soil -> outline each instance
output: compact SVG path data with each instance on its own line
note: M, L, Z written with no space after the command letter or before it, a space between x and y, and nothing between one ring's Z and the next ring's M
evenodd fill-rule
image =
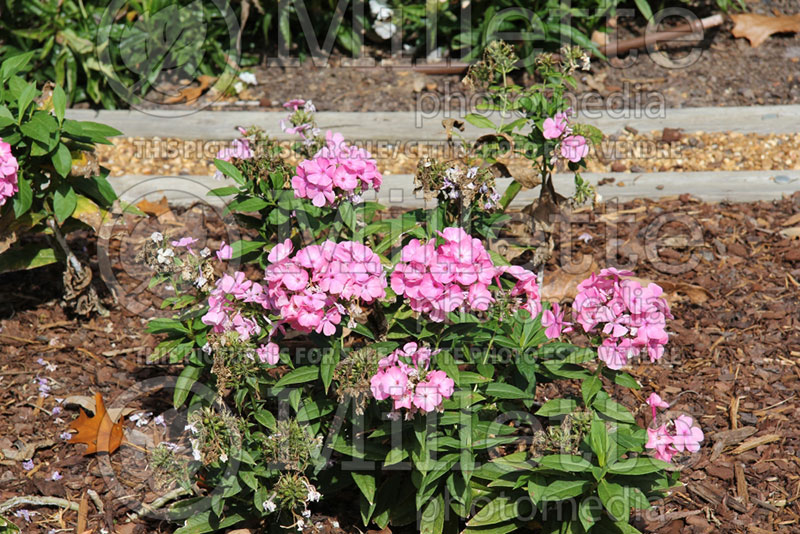
M640 413L640 423L646 423L643 400L654 389L672 404L671 410L691 414L707 435L700 452L681 464L684 485L635 521L644 532L666 534L797 532L800 527L800 400L800 192L781 201L746 204L704 204L686 195L657 202L641 200L577 212L569 236L562 236L545 274L549 296L569 295L567 265L581 262L627 267L665 287L675 317L668 354L656 364L633 364L630 370L644 386L640 392L615 391L623 403ZM139 500L150 503L165 491L148 470L140 449L126 444L111 455L82 456L85 446L66 443L61 435L78 411L64 397L102 393L108 407L154 377L178 375L181 366L145 361L159 340L143 331L146 318L157 314L162 294L146 290L147 270L133 261L137 246L154 231L199 238L197 246L215 248L226 235L223 223L200 205L181 213L166 211L157 218L140 219L126 215L115 227L110 245L80 235L71 242L85 260L95 260L107 248L119 286L117 306L96 274L98 286L112 311L110 316L82 320L66 315L58 303L60 274L56 267L0 276L0 339L3 345L0 376L0 502L19 495L58 496L78 503L86 490L94 488L103 503L104 513L89 499L85 517L87 530L123 533L170 532L174 527L163 521L126 521ZM138 447L177 438L184 430L180 415L169 411L171 392L166 387L126 400L125 434ZM80 520L77 512L27 504L33 522L5 513L26 532L71 531ZM354 527L342 531L329 528L335 519L345 527L352 513L315 514L313 522L325 524L324 532L357 532ZM131 419L142 412L165 413L166 427L155 423L151 414L143 425ZM41 398L38 379L46 379L50 392ZM514 228L522 228L527 217L519 213ZM29 457L34 461L32 471L22 466ZM56 470L64 478L53 482Z

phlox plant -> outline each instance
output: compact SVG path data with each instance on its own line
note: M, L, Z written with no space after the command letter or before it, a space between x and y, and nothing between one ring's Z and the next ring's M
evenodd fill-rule
M541 278L523 265L513 265L487 247L487 238L464 221L448 202L451 184L435 208L409 211L390 219L378 204L362 199L382 182L369 154L333 133L317 132L304 102L290 102L292 129L304 123L300 145L310 147L296 167L286 162L277 144L255 129L245 130L235 154L222 153L216 167L237 185L220 188L213 194L233 196L228 208L249 232L249 239L201 251L191 236L152 235L139 257L156 271L154 282L169 282L176 294L164 302L176 315L150 320L148 331L166 335L155 355L183 365L173 403L190 407L184 439L188 457L174 463L195 494L171 507L170 513L185 520L177 533L208 532L244 522L270 532L305 530L317 509L357 511L365 528L417 529L425 533L504 533L532 527L547 533L638 532L628 523L631 510L644 509L679 480L672 457L698 451L703 434L689 414L667 422L656 412L667 405L656 393L647 400L653 416L648 428L639 427L632 411L611 398L611 386L642 387L624 368L632 359L658 360L664 356L671 313L658 285L643 286L626 271L606 268L584 280L571 307L541 302ZM585 155L565 141L578 133L555 107L546 120L528 119L529 136L550 152L539 164L549 173L551 155L571 163ZM477 219L503 213L505 206L475 195L468 206ZM536 387L555 383L562 396L545 400ZM215 398L192 392L196 381L210 385ZM161 450L158 465L168 465Z
M18 76L32 58L31 52L6 59L0 67L0 238L0 272L35 268L58 262L64 265L64 300L80 314L104 310L91 284L91 270L80 261L71 250L66 237L75 230L90 229L96 232L117 197L106 179L108 172L99 166L94 151L95 144L110 144L108 137L121 134L117 130L101 124L65 118L66 96L61 86L48 83L40 88Z

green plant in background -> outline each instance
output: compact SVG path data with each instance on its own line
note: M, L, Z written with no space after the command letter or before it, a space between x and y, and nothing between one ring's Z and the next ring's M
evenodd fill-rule
M58 262L64 265L64 299L79 313L101 311L102 307L91 284L91 270L80 261L70 249L67 239L68 233L83 229L98 230L107 212L117 198L106 178L108 172L99 166L93 148L97 143L110 144L108 137L121 134L117 130L98 123L65 119L66 95L60 85L46 84L41 90L18 75L34 55L30 52L5 60L0 67L0 139L8 144L18 167L14 195L5 201L0 210L0 272L34 268Z

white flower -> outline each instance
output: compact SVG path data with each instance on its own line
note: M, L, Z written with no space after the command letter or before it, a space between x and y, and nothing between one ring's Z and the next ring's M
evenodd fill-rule
M136 426L139 427L145 426L149 423L149 419L152 415L152 412L144 412L140 413L134 414L128 418L132 421L136 422Z
M211 345L207 342L201 347L202 352L207 355L209 355L212 353L212 349Z
M241 81L246 83L250 85L257 85L257 80L254 74L250 72L241 72L238 77Z
M159 425L166 426L165 420L164 419L163 414L156 416L153 421L155 424Z
M200 252L201 257L205 258L210 256L211 252L209 248L208 247L204 247Z
M196 427L194 423L193 423L185 426L184 431L189 430L195 435L199 433L199 429Z
M158 249L157 254L157 261L162 264L168 262L170 258L174 257L174 253L172 249L168 248Z
M304 520L300 519L298 519L296 524L297 528L297 530L301 532L304 530L305 524Z
M322 495L318 492L314 486L309 485L308 487L308 491L307 500L310 502L318 502L320 499Z
M194 285L195 283L196 287L201 288L207 283L207 280L204 276L200 275L195 279Z
M199 449L199 440L195 439L191 439L190 442L192 446L192 454L195 461L201 461L202 459L202 455L200 450Z
M387 40L391 38L397 31L397 27L394 23L385 21L378 20L374 24L373 28L376 34L383 39Z
M277 505L273 502L275 495L273 494L268 500L264 501L262 505L265 510L269 513L273 512L277 509Z
M369 3L371 13L375 16L377 21L382 21L390 19L393 15L393 10L385 1L381 0L370 0Z
M593 238L589 233L585 232L578 236L578 239L586 243L590 242Z
M305 509L301 514L302 516L306 518L310 518L311 514L311 511L307 509Z
M238 94L242 92L245 88L245 84L240 81L236 81L233 85L234 91Z
M225 462L229 461L228 460L228 456L227 454L223 452L220 456L220 461Z
M305 102L304 107L304 111L308 113L314 113L316 112L316 108L311 99L310 99ZM317 132L318 134L318 130L317 128ZM316 135L316 133L313 134Z
M153 232L150 237L152 241L158 243L162 242L164 238L162 234L159 232Z

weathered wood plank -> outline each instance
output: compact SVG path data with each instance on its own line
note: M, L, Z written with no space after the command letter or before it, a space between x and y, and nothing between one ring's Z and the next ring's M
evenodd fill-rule
M687 132L714 132L729 131L747 133L800 133L800 105L715 108L656 109L646 116L644 110L626 110L583 113L579 120L596 126L607 134L619 133L627 126L646 132L666 128L682 128ZM187 115L187 111L169 110L159 111L152 115L143 112L126 110L73 110L67 110L67 117L79 120L91 120L108 124L122 131L126 136L192 139L231 139L238 136L235 126L259 125L271 135L283 139L295 138L282 133L279 121L288 114L281 112L235 111L201 111ZM463 113L383 112L321 112L316 115L322 131L329 129L341 132L348 140L373 142L420 141L444 141L441 119L448 117L459 118ZM485 132L467 124L465 137L472 139Z
M649 198L654 199L687 193L702 200L711 202L773 200L800 190L800 171L740 171L736 172L674 172L637 174L625 173L587 173L582 176L593 184L606 177L614 177L616 182L596 188L604 201L622 201L637 198ZM109 179L111 184L124 201L133 202L146 198L152 200L165 195L172 204L187 205L197 202L205 202L217 206L224 205L224 199L206 196L209 191L232 183L218 181L209 176L123 176ZM424 206L425 202L421 194L414 192L411 175L386 175L380 193L366 196L366 200L376 200L387 206L396 205L410 208ZM561 174L555 176L555 189L565 195L574 193L574 186L571 175ZM528 204L538 197L539 188L522 191L511 205L518 209ZM498 180L498 187L502 192L509 185L510 179ZM776 182L775 176L784 177Z

